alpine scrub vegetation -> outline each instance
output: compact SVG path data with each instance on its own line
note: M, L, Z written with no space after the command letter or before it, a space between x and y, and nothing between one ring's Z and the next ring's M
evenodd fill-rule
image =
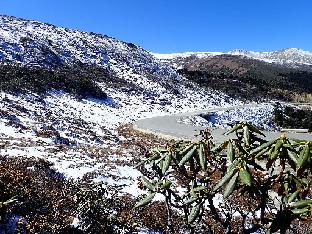
M187 141L174 142L165 148L159 148L152 150L148 159L140 166L145 175L140 180L142 187L147 191L147 195L137 203L136 208L150 204L157 194L162 194L165 198L167 213L167 233L245 233L262 232L273 233L277 232L284 233L290 229L303 228L298 225L297 220L309 222L311 216L312 204L310 187L311 183L311 175L312 142L308 141L288 138L285 134L276 139L269 141L263 139L263 133L248 122L241 122L224 134L236 133L236 137L217 145L213 141L208 130L202 131L200 140L195 142ZM184 225L175 226L172 214L180 214Z
M0 90L2 91L14 93L33 92L39 94L44 94L52 89L64 91L80 98L85 98L89 97L101 99L106 99L107 97L106 93L97 85L95 81L107 79L108 76L105 70L96 67L92 68L83 65L74 67L63 67L55 70L38 67L29 67L17 65L4 65L0 63Z
M296 108L289 106L287 106L283 107L280 103L276 103L275 108L273 114L274 115L273 120L276 125L283 128L298 128L309 129L309 131L312 131L312 110L300 108Z
M135 213L131 215L131 210L135 203L134 199L129 195L120 193L120 186L109 186L102 183L92 183L88 177L76 181L67 179L53 168L51 163L41 159L17 157L12 158L0 156L0 233L6 234L17 233L55 234L64 233L101 233L105 234L134 233L135 229L134 222L138 222L145 219ZM74 225L73 220L77 220ZM145 215L151 217L153 215Z
M183 68L178 70L179 73L188 79L195 82L203 87L209 87L224 92L230 96L246 100L272 99L310 102L311 89L312 85L311 80L311 69L303 66L299 66L295 68L272 63L268 63L263 61L234 55L221 55L204 58L188 58L190 61L180 62L176 63Z

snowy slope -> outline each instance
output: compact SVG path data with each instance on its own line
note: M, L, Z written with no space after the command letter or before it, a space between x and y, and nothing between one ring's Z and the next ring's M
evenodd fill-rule
M190 102L190 96L196 89L196 93L202 93L202 97L206 97L205 91L199 89L188 82L180 76L170 67L162 63L148 52L142 48L130 43L123 42L116 39L101 35L62 28L47 24L4 16L0 16L0 61L7 63L16 63L28 66L38 66L52 68L66 66L70 66L74 63L80 62L84 64L95 65L105 68L112 75L130 82L140 89L141 93L136 93L136 95L143 95L145 99L154 99L153 102L165 105L176 101L187 108L190 105L184 104L183 97L189 99L185 102ZM211 105L207 102L221 103L219 99L225 100L226 96L212 91L208 91L210 97L214 95L214 99L198 100L201 105ZM106 88L106 84L104 82L101 87ZM126 94L128 99L129 94Z
M91 172L93 178L103 180L109 183L122 183L127 184L126 190L134 194L139 194L134 181L140 174L131 164L131 160L140 156L136 150L123 147L124 142L131 142L132 138L124 139L116 130L119 126L130 123L142 118L185 112L190 112L217 107L242 105L240 101L235 100L220 92L201 87L179 75L173 68L138 46L106 36L57 27L52 25L5 16L0 16L0 64L18 65L30 67L39 67L50 69L69 67L78 64L84 64L102 67L113 77L126 81L122 86L109 84L104 81L98 82L98 86L102 88L108 96L106 100L84 99L78 99L63 91L51 89L46 95L39 95L35 93L18 94L1 92L0 99L0 155L44 158L54 163L57 170L72 178L79 178ZM193 56L189 54L175 55L168 58L156 55L160 58L165 59ZM198 57L215 56L222 53L197 53ZM254 116L259 110L249 110L246 118Z
M0 155L44 158L54 163L56 168L67 176L79 179L87 173L93 173L93 177L98 177L107 182L116 182L116 176L121 181L134 187L134 194L137 194L133 181L140 173L132 168L130 162L134 156L138 157L138 152L122 148L122 143L130 139L124 139L117 133L116 128L139 119L153 116L207 109L211 107L237 105L241 102L232 99L222 93L212 90L201 88L177 74L171 67L161 62L144 49L130 43L123 42L107 36L56 27L52 25L5 16L0 16L0 64L18 65L32 67L41 67L49 69L68 67L78 63L99 66L107 71L112 76L125 81L127 86L109 85L103 81L98 84L109 97L105 100L84 99L80 100L62 91L51 90L45 95L39 95L34 93L22 94L7 93L1 92L0 99Z
M70 65L78 61L83 63L101 66L114 73L121 75L125 73L125 71L129 71L133 74L143 74L147 72L156 75L160 75L173 78L177 78L177 74L168 67L164 66L153 58L147 51L131 43L126 43L106 36L58 27L52 25L5 16L0 16L0 61L14 62L31 66L54 67ZM133 77L126 77L124 78L133 79Z
M223 104L229 104L234 101L227 98L226 95L210 90L204 90L189 82L179 75L170 67L162 63L147 51L131 43L126 43L110 37L96 34L83 32L57 27L52 25L5 16L0 16L0 61L11 64L17 63L27 66L38 66L52 68L66 66L70 66L75 63L79 62L84 64L95 65L102 67L108 70L110 74L122 79L126 80L138 87L134 92L115 90L110 90L105 83L98 84L109 93L119 93L119 97L113 100L123 106L126 101L129 104L133 103L134 98L156 106L166 112L170 110L175 112L180 110L192 108L201 108L207 106ZM194 103L192 96L197 97Z

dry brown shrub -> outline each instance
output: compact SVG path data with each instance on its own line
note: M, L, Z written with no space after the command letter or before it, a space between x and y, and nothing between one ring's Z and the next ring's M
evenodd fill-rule
M16 196L17 201L6 214L6 218L9 219L16 215L25 221L22 228L26 229L30 233L56 233L69 225L73 221L72 212L75 206L73 198L73 192L70 182L66 181L63 176L51 168L51 164L43 160L38 160L22 158L6 158L2 157L0 160L0 200L4 201Z

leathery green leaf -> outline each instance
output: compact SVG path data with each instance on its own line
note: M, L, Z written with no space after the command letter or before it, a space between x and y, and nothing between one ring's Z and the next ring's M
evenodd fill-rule
M233 170L232 169L237 167L241 162L241 160L239 159L235 159L237 160L234 160L232 164L227 168L227 171Z
M275 145L275 151L280 150L281 146L282 148L283 142L280 138L279 141L278 139Z
M304 208L300 209L295 209L291 210L293 214L299 215L303 215L307 213L308 213L309 209L307 208Z
M292 151L288 149L287 150L288 156L290 160L292 160L297 166L298 162L298 158L296 154L297 153L295 153Z
M195 152L197 147L195 146L193 146L193 147L181 160L178 165L181 166L183 166L188 160L189 162L189 159L193 156Z
M280 152L280 150L283 145L283 141L279 139L278 141L277 139L277 141L272 152L273 153L270 153L269 157L271 160L275 160L278 156Z
M216 152L214 153L219 153L220 152L227 147L228 141L226 141L222 143L221 144L216 146L211 149L211 151Z
M234 150L233 145L231 141L229 141L227 148L227 161L231 163L233 162L234 154Z
M172 160L172 155L170 152L166 157L163 163L162 168L162 173L164 174L169 168L170 164Z
M250 130L263 136L265 136L260 130L255 127L251 125L249 125Z
M250 133L249 129L247 125L246 124L243 128L243 133L244 141L245 145L249 146L250 144Z
M231 129L224 134L227 135L236 131L243 126L241 125L243 124L238 124Z
M265 149L266 148L267 148L273 145L277 140L276 139L271 141L270 141L263 144L262 144L256 148L251 151L250 154L255 154Z
M288 205L292 208L303 208L307 206L312 204L312 200L301 200L297 202L293 202Z
M191 145L184 147L184 149L183 150L179 152L179 156L180 155L183 157L192 149L194 145L192 143Z
M197 205L193 207L188 217L188 223L190 223L194 222L197 217L198 217L200 210L200 205Z
M135 209L136 208L147 205L149 203L152 201L156 194L157 193L149 193L149 194L135 205Z
M275 160L278 156L279 155L279 151L278 150L274 150L269 156L269 157L271 160Z
M202 170L206 170L207 168L207 161L204 149L204 145L202 144L200 144L199 151L199 157L200 165Z
M154 191L153 190L155 189L155 185L152 184L154 183L151 183L148 179L143 176L142 175L141 180L144 186L150 190Z
M306 140L302 140L294 138L289 138L289 140L293 141L300 144L303 143L309 142Z
M290 195L287 202L290 203L294 201L299 194L299 191L296 191Z
M265 148L264 149L258 152L255 156L255 158L258 158L263 155L267 152L269 151L267 150L269 149Z
M226 188L223 195L225 199L232 193L236 185L238 176L238 173L236 173L230 180L226 187Z
M230 179L237 170L236 167L232 167L225 175L217 184L214 188L213 191L217 191L220 188L229 180L230 180Z
M306 144L303 149L300 153L300 155L298 161L298 167L300 168L307 162L309 155L309 148L308 144Z
M252 182L251 176L249 172L244 168L241 168L239 172L239 176L242 183L248 186L251 186Z

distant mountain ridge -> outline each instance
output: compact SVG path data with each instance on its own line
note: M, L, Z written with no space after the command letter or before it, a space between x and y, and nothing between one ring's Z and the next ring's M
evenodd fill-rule
M269 52L259 52L249 51L241 49L237 49L227 52L193 52L179 53L165 54L153 53L153 55L159 59L164 61L177 60L191 58L208 58L213 56L226 55L230 55L241 56L249 58L263 61L271 63L275 63L288 66L294 67L297 65L312 65L312 52L296 48L290 48Z
M228 53L234 55L240 55L245 56L251 58L262 60L269 62L273 62L283 64L292 64L290 63L299 64L312 65L312 52L296 48L286 48L288 49L283 49L275 51L269 52L254 52L252 51L234 50Z
M247 56L226 54L211 56L204 58L197 58L196 56L168 61L168 63L177 69L181 75L197 83L202 86L212 88L216 90L220 90L234 97L242 97L248 100L259 100L264 97L272 100L272 98L296 101L310 101L312 97L312 66L304 64L284 64L273 62L268 62L262 59L255 59Z

